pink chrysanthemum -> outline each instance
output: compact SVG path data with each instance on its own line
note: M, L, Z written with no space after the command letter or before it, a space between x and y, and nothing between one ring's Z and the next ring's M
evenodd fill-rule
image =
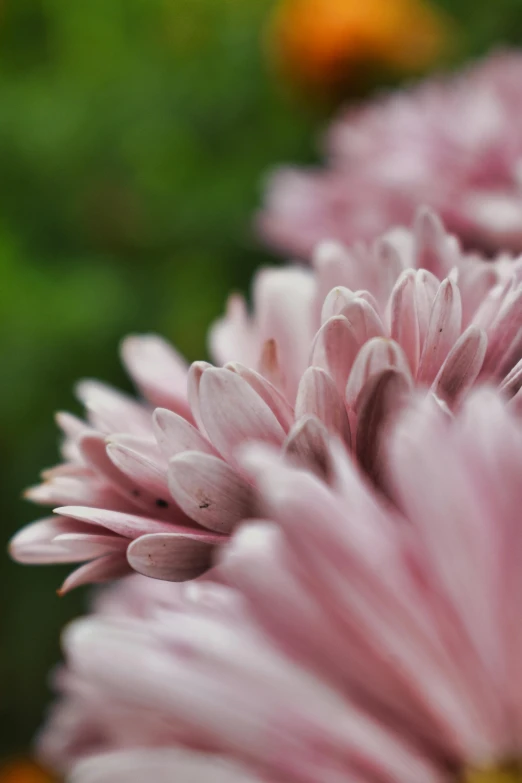
M306 171L298 168L280 169L269 181L265 207L259 218L260 232L265 239L280 250L309 258L318 241L329 238L350 244L360 240L371 240L394 225L409 225L418 204L426 204L437 210L450 230L458 235L467 246L495 251L500 248L522 250L522 186L520 182L520 162L522 158L522 55L510 53L494 55L455 77L428 82L410 90L391 94L359 108L346 111L333 125L326 138L327 168Z
M13 557L24 562L88 562L66 580L63 590L83 583L113 578L133 568L146 575L175 581L197 577L211 565L214 548L224 541L242 519L256 514L256 493L237 460L237 449L247 441L259 440L280 448L287 456L330 480L330 436L338 436L370 475L379 480L381 436L390 417L414 386L428 390L451 409L478 379L497 382L509 397L515 397L522 383L522 260L499 259L492 264L463 254L432 213L421 212L412 232L397 229L371 247L359 245L348 251L329 242L318 249L313 271L296 267L261 271L255 280L253 316L240 297L232 297L226 317L211 331L211 349L221 368L200 361L193 364L186 375L160 338L131 338L123 352L146 397L161 409L136 403L96 383L81 384L80 391L89 413L89 425L66 416L58 418L67 436L64 448L67 463L45 474L46 482L28 493L33 500L56 505L59 517L38 522L21 531L10 544Z
M133 758L155 759L162 779L179 779L175 748L180 732L185 732L184 746L200 753L202 770L193 780L210 781L209 753L237 762L266 783L454 783L518 783L522 765L522 710L520 628L522 529L522 426L497 392L483 390L473 393L453 419L425 401L408 410L390 432L387 468L394 504L389 504L367 482L341 448L334 453L335 477L330 486L310 473L289 466L275 453L254 447L245 463L255 476L271 521L245 524L225 553L222 573L234 587L207 585L198 601L149 620L124 624L98 618L73 625L65 640L72 669L105 690L106 698L126 703L136 722L154 717L173 737L146 738L128 755L104 756L81 762L72 778L75 783L114 783L121 780L122 763L130 783L144 779L130 769ZM160 747L162 751L147 754L146 747Z

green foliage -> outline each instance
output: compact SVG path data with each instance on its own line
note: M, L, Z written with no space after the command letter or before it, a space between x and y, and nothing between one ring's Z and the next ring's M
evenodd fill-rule
M204 356L207 324L221 312L227 292L233 288L246 289L255 267L267 260L250 229L264 171L281 161L312 161L316 137L325 118L276 84L263 63L262 31L273 0L0 0L0 314L2 383L0 387L0 462L2 481L2 540L40 513L19 499L20 490L37 480L38 471L58 460L52 412L61 408L78 410L71 391L76 378L92 375L129 388L117 358L118 341L126 332L158 330L170 337L190 360ZM58 659L58 633L65 620L80 610L83 595L58 599L54 593L64 569L21 568L4 558L0 571L2 610L0 649L0 754L25 746L41 717L47 669ZM446 1L445 5L457 22L461 55L481 53L494 42L522 40L522 0Z

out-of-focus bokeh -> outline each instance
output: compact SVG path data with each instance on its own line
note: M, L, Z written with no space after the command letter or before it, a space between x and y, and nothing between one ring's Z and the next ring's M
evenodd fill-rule
M92 375L129 389L117 358L119 339L128 332L160 331L190 359L205 357L205 328L220 312L229 289L246 289L255 267L268 260L254 238L250 218L259 203L263 173L281 161L312 162L317 134L338 102L442 66L455 65L496 45L522 42L522 2L518 0L380 0L132 0L0 0L0 297L2 541L27 522L45 514L20 499L21 491L58 458L53 410L80 410L71 392L76 379ZM31 568L14 565L4 556L1 569L0 666L0 759L26 752L47 700L46 673L59 658L58 630L85 605L85 592L60 599L54 593L64 574L59 568Z

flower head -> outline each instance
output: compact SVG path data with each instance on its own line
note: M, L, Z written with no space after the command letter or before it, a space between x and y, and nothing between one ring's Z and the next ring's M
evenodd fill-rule
M312 270L295 267L260 271L254 285L254 308L251 316L242 298L232 297L226 317L215 325L210 336L212 352L221 367L198 361L175 377L183 389L170 398L172 350L157 338L133 338L124 344L124 353L148 398L167 407L155 408L137 403L96 383L79 387L89 413L89 425L63 415L59 420L67 435L64 447L67 463L45 473L45 483L28 493L34 501L56 504L58 517L41 521L19 532L10 546L14 557L24 562L88 562L65 581L64 590L88 581L103 581L134 570L152 577L176 581L198 577L211 565L215 548L223 543L241 521L259 513L256 491L239 462L238 451L248 441L260 441L280 449L291 462L307 467L328 482L331 477L330 438L340 439L378 484L382 466L381 447L387 426L414 388L422 388L447 408L454 409L477 380L495 382L518 407L522 380L522 261L503 258L491 263L465 255L433 214L421 211L412 232L397 229L369 248L361 245L348 250L330 243L319 247Z
M265 206L259 220L261 234L275 247L308 259L319 241L329 238L350 244L355 241L372 239L394 225L408 225L419 203L426 204L437 210L451 231L457 234L468 246L495 251L501 248L522 249L522 195L520 185L520 161L522 157L522 58L518 53L495 55L454 77L427 82L407 91L393 93L355 109L346 110L334 123L326 138L327 165L324 169L304 170L288 168L277 171L269 182Z
M160 741L144 737L141 748L160 746L173 752L156 756L164 774L177 775L175 747L180 744L199 752L204 765L212 753L245 767L262 780L302 783L361 781L388 783L519 780L522 722L520 606L522 426L499 394L484 388L469 397L454 418L421 400L404 412L390 433L388 471L393 505L371 487L342 449L335 450L335 479L329 486L310 473L287 465L272 451L255 447L244 458L263 495L269 519L243 526L225 551L222 573L231 586L208 585L184 605L147 622L118 624L95 618L72 627L65 640L71 667L106 690L107 697L126 702L136 721L154 715L172 734ZM113 781L107 757L81 763L73 780ZM114 772L125 755L110 760Z

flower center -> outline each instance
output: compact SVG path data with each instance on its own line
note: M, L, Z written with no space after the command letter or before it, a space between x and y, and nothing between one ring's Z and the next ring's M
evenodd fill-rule
M462 779L462 783L522 783L522 763L519 761L511 761L498 766L485 769L468 769L465 773Z

